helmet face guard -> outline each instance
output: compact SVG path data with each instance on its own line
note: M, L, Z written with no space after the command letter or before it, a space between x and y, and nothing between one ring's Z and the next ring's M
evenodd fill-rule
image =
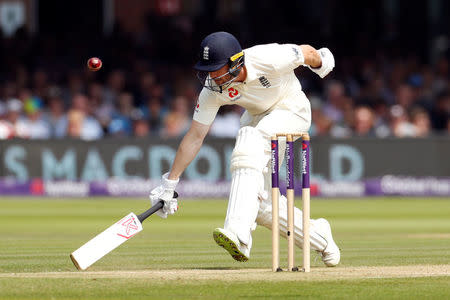
M222 91L228 88L231 83L235 81L241 70L244 65L244 55L243 51L242 51L230 57L228 64L229 66L228 72L222 75L212 78L211 78L209 73L216 70L208 71L197 71L197 77L203 86L204 87L212 91L222 93ZM230 77L230 79L223 83L219 85L216 80L219 80L223 78L228 78L226 77Z

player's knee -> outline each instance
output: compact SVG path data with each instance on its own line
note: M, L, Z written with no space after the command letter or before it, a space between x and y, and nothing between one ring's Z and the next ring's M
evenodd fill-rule
M269 203L265 201L261 201L256 221L257 225L261 225L270 229L272 225L272 208L271 203Z
M268 161L269 161L270 157L265 151L266 144L269 141L265 139L258 129L253 127L247 126L240 129L237 136L235 147L232 154L230 167L231 171L241 168L250 168L262 172Z

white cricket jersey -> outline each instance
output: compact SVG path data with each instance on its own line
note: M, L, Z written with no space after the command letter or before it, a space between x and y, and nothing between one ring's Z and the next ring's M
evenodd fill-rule
M298 45L290 44L275 44L259 45L244 50L245 56L245 66L247 70L247 76L244 82L234 82L226 89L221 93L212 91L204 87L199 96L193 117L194 120L206 125L210 125L214 120L218 110L223 105L231 105L236 104L246 109L250 115L258 115L267 113L277 108L289 110L301 116L306 113L310 113L310 105L308 100L302 90L300 83L294 73L295 69L304 63L304 57L301 49Z

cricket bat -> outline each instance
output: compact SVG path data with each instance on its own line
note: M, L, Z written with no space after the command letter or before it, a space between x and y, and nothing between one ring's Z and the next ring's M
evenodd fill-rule
M132 212L117 222L76 250L70 254L70 257L75 266L79 270L85 270L101 258L138 233L143 230L142 222L164 206L164 201L161 200L146 211L139 215L136 215ZM175 191L174 198L177 198L178 194Z

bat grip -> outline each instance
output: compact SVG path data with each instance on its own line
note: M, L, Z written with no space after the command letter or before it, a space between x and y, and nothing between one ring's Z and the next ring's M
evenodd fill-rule
M164 200L161 200L158 202L149 209L138 216L138 218L141 223L146 219L164 206ZM175 190L173 198L177 198L178 196L178 194Z
M164 206L164 202L165 201L161 200L153 206L151 208L139 215L138 214L138 218L141 223L147 218L151 215L153 214Z

